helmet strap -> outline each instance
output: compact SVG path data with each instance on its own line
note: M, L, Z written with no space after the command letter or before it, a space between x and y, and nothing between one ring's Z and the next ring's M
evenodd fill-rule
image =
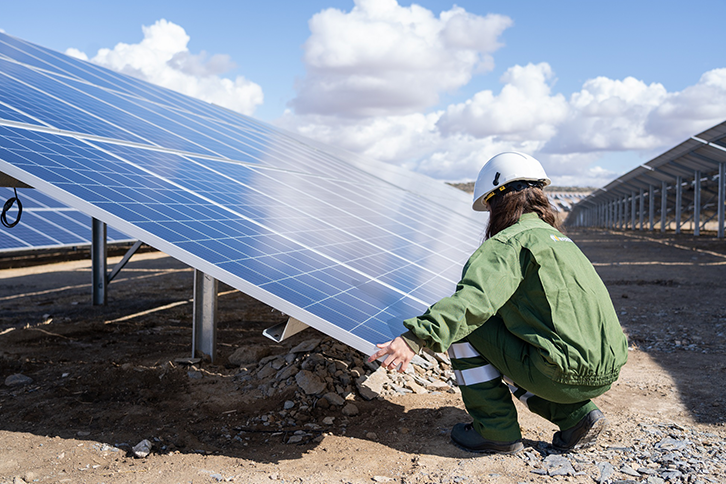
M544 188L544 180L539 180L535 181L529 180L517 180L497 188L491 192L483 199L486 204L490 199L496 195L502 195L512 191L521 191L527 188Z

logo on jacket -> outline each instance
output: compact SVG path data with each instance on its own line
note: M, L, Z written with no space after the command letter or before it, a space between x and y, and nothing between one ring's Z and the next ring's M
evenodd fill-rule
M551 234L550 236L553 241L558 242L573 242L570 238L563 236L558 236L554 234Z

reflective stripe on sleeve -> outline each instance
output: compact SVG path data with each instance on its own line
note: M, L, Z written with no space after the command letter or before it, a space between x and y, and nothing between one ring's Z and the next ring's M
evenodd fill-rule
M459 386L467 386L491 381L501 377L501 373L494 367L490 364L487 365L464 370L454 370L455 375Z
M467 342L463 343L457 343L450 346L448 350L449 358L454 359L471 358L482 357L471 344Z

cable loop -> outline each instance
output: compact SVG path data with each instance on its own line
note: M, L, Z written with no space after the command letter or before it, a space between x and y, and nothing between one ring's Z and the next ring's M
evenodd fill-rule
M13 186L15 196L11 198L6 201L3 207L2 213L0 216L0 221L2 225L8 228L12 228L18 224L20 220L22 212L22 204L18 198L17 189ZM7 213L12 207L17 202L17 208L18 212L15 221L11 223L7 221Z

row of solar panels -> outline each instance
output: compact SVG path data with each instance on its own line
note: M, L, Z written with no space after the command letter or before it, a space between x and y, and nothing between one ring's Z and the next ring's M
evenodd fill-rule
M485 219L470 210L470 197L454 188L418 175L330 148L235 113L63 55L0 33L0 171L88 217L92 217L264 302L273 307L360 350L370 352L374 343L388 340L403 331L402 319L422 313L428 305L452 292L468 256L480 242Z
M595 190L577 205L571 216L571 223L588 226L601 226L612 225L616 219L626 222L633 228L636 212L640 221L641 204L649 213L643 215L661 225L662 230L671 225L678 230L681 222L680 215L688 211L692 214L683 216L699 227L717 230L720 237L724 235L724 205L726 154L726 120L686 140L662 154L622 175L605 186Z

